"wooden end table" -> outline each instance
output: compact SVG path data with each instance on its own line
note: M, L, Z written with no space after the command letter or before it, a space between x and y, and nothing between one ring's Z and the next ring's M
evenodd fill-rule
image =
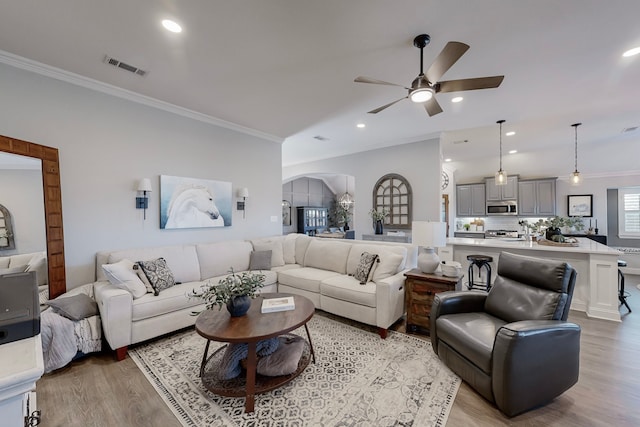
M200 370L201 379L206 388L217 395L239 397L245 396L245 412L254 412L255 395L275 389L287 383L299 375L308 365L311 358L315 361L315 356L307 323L312 317L315 311L315 305L307 298L299 295L279 294L263 294L252 300L251 307L245 316L231 317L226 309L219 310L215 309L202 312L196 320L195 327L198 334L207 339ZM305 342L305 349L298 365L298 369L292 374L275 377L256 375L257 357L256 352L257 342L284 334L304 325L309 342ZM209 346L211 341L231 343L248 343L246 378L239 377L229 380L220 380L216 371L226 347L225 345L208 357ZM295 310L268 313L262 314L261 309L262 300L266 298L277 298L287 296L294 296Z
M424 273L418 269L414 269L405 273L406 278L405 285L406 328L408 332L415 332L419 329L429 335L430 323L430 315L432 303L434 298L437 293L455 290L458 283L462 280L463 276L455 277L448 277L438 273L430 274Z

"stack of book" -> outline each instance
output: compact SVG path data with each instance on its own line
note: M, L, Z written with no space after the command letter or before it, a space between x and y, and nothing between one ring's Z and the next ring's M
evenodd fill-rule
M264 299L262 302L261 313L266 313L284 311L293 310L295 309L294 296L287 296L289 297L284 297Z

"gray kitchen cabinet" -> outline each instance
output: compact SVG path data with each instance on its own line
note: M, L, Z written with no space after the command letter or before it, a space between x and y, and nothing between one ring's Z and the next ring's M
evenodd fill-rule
M547 217L556 215L556 178L548 178L550 179L532 180L519 181L518 186L518 216L536 216Z
M456 212L458 217L485 216L485 183L480 183L478 184L464 184L456 186Z
M486 192L486 201L518 200L518 176L508 176L506 185L501 186L495 185L495 178L485 178Z

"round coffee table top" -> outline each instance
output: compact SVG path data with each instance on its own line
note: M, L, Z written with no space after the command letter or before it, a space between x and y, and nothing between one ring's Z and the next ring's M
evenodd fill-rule
M260 295L251 301L251 306L246 315L232 318L224 306L220 311L216 308L202 312L198 317L195 324L195 328L198 334L207 339L222 342L237 342L244 343L266 339L291 331L307 323L315 313L315 306L308 298L298 295L274 293L266 293ZM261 313L262 299L277 298L294 296L295 310L266 313Z

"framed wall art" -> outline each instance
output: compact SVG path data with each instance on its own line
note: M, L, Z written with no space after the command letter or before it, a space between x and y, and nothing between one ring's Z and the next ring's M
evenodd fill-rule
M567 202L568 210L568 217L592 217L593 213L592 209L593 195L568 195L568 204Z
M167 229L225 227L232 225L232 184L228 182L161 175L160 180L160 229Z

